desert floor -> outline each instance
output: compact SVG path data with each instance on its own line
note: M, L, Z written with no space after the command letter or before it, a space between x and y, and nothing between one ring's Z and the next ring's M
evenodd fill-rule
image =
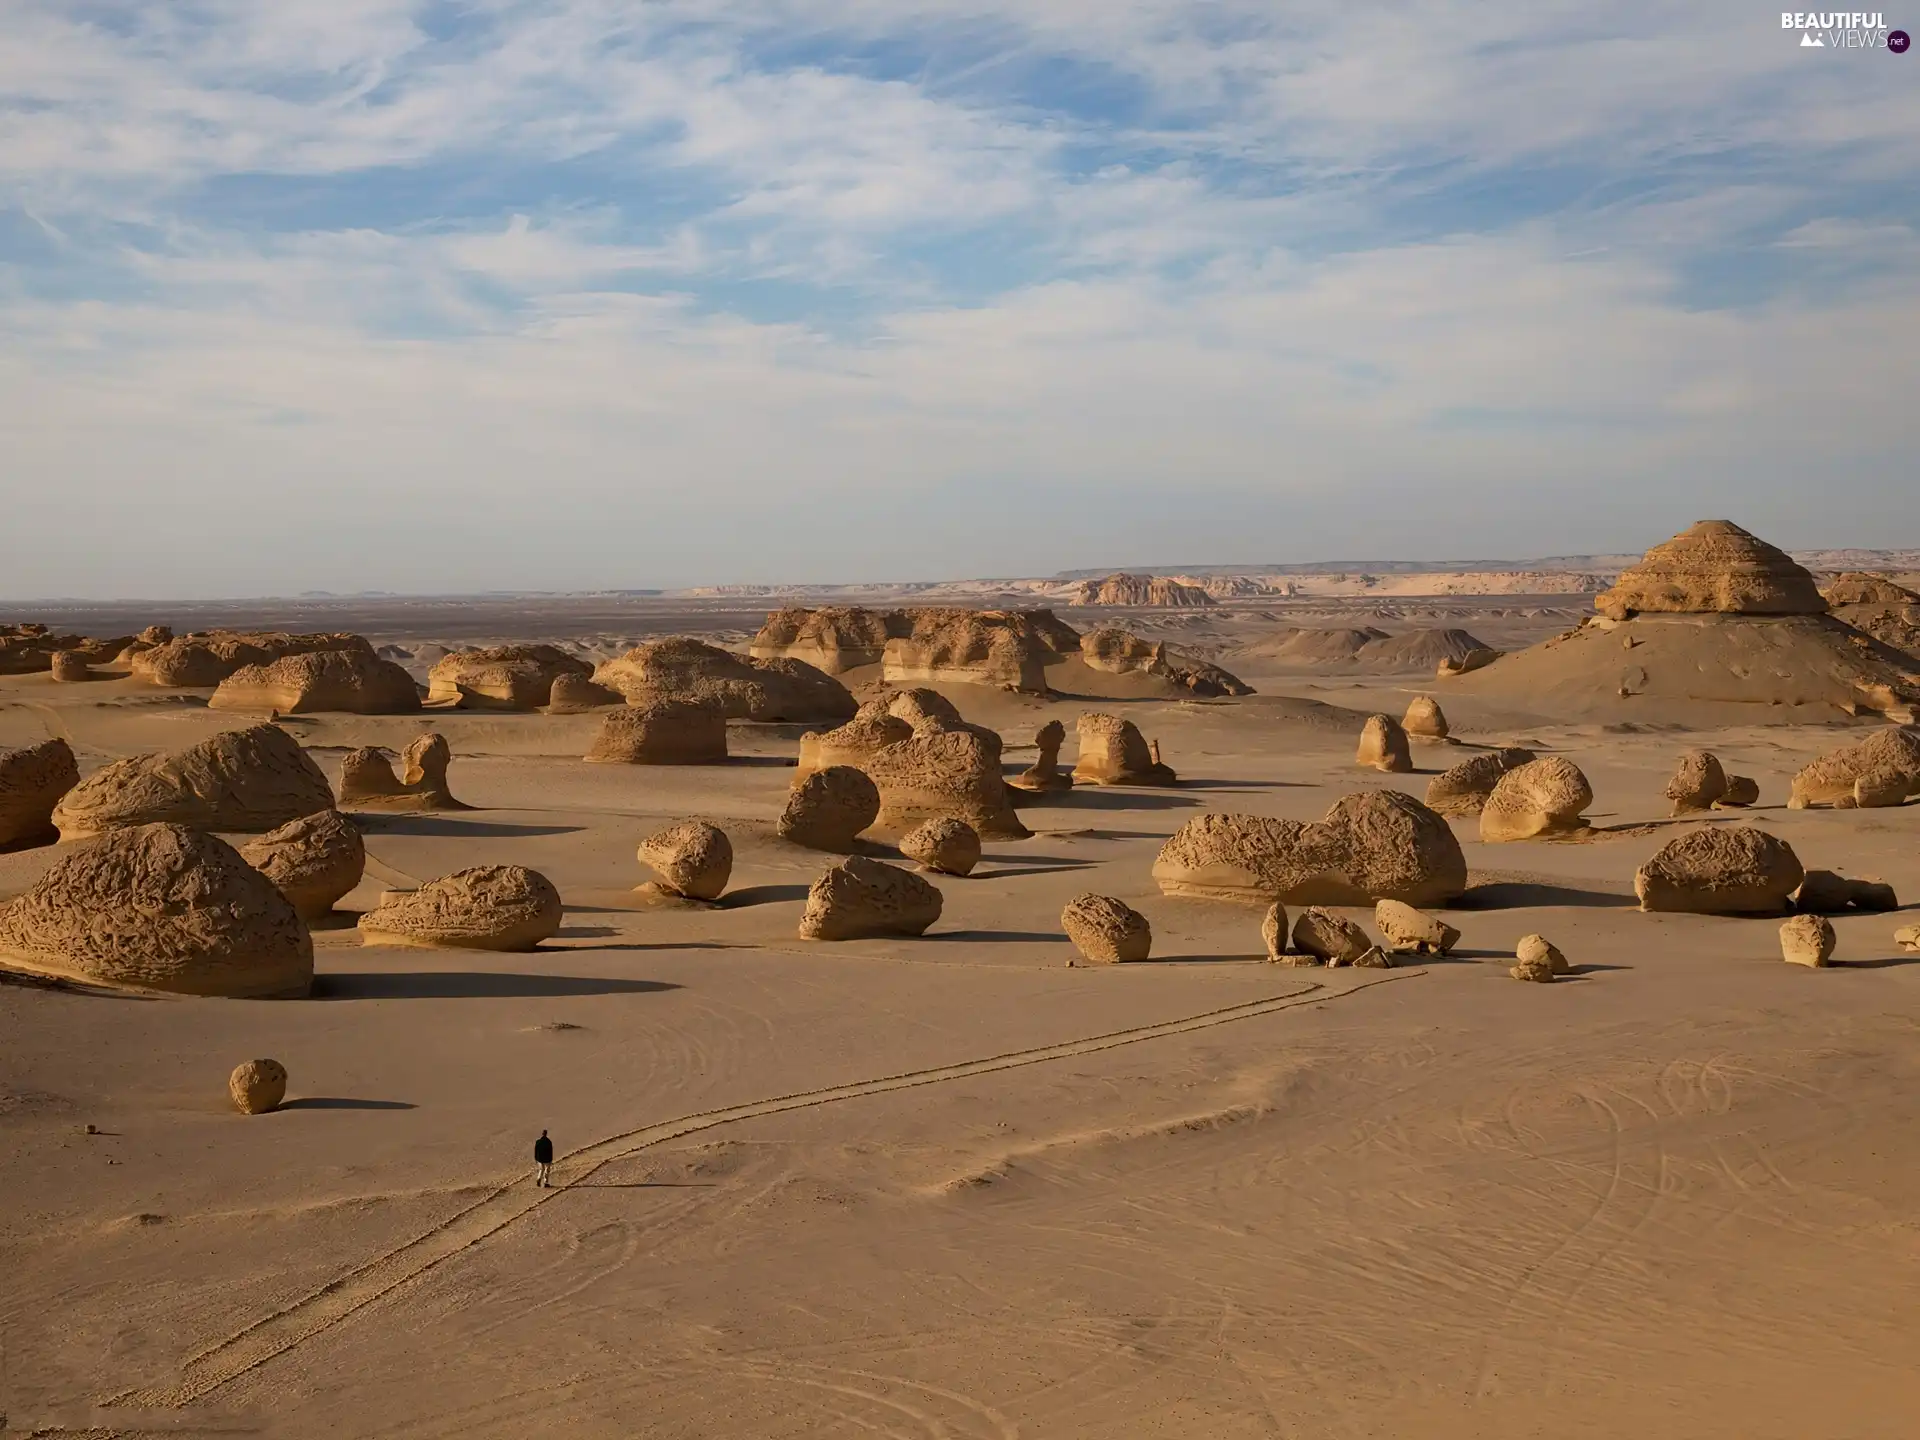
M1660 791L1681 749L1704 744L1763 787L1754 821L1789 839L1804 862L1920 888L1920 811L1788 812L1787 777L1856 727L1615 730L1472 706L1419 676L1260 674L1258 696L1233 702L1098 701L1137 720L1183 777L1168 789L1086 789L1022 811L1034 838L994 843L972 879L940 879L946 914L922 941L815 944L794 936L806 887L830 860L773 837L801 727L736 726L727 767L662 769L581 763L594 716L436 714L468 813L368 818L369 875L346 904L474 863L523 862L551 876L570 906L560 939L524 956L360 947L350 919L316 933L320 986L311 1001L237 1002L122 998L0 984L0 1409L21 1433L328 1436L1404 1437L1910 1437L1919 1411L1920 966L1891 940L1908 915L1839 918L1839 966L1814 972L1780 962L1775 921L1639 914L1630 877L1671 830ZM1343 792L1392 784L1417 793L1465 747L1417 745L1418 775L1382 776L1350 763L1360 719L1435 692L1467 745L1517 741L1575 758L1594 783L1593 839L1485 847L1459 822L1475 883L1449 918L1466 936L1451 959L1379 973L1263 964L1256 910L1161 898L1148 872L1162 839L1204 809L1316 818ZM240 724L190 694L0 678L0 745L66 735L88 768ZM691 814L722 823L737 846L732 895L715 910L647 907L633 847L655 824ZM1087 889L1121 896L1152 919L1154 960L1072 969L1059 908ZM949 687L967 717L1003 730L1014 770L1035 727L1091 704ZM1530 609L1501 601L1400 623L1462 624L1498 644L1526 643L1567 623L1563 596ZM405 742L422 719L325 716L285 722L329 769L349 746ZM291 1103L261 1118L228 1109L225 1074L254 1055L289 1066ZM384 644L532 633L509 605L465 627L354 623ZM1508 979L1514 941L1534 930L1561 945L1577 973L1548 987ZM46 847L0 855L0 899L27 888L62 852ZM1220 648L1272 615L1153 622ZM543 1126L558 1143L557 1189L532 1189L527 1155ZM714 611L713 633L751 629L755 615ZM606 631L658 633L659 616Z

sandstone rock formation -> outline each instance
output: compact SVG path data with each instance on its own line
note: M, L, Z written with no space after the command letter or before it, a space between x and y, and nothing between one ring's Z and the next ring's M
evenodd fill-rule
M1920 595L1894 582L1885 575L1860 572L1845 572L1834 577L1821 591L1822 597L1836 610L1845 607L1865 605L1908 605L1920 603Z
M1783 914L1791 908L1790 898L1803 879L1804 872L1791 847L1783 840L1751 825L1701 827L1670 840L1635 874L1635 889L1643 910L1724 914Z
M585 675L569 671L555 676L550 687L547 709L548 713L556 715L579 713L624 703L621 695L609 688L598 685Z
M972 826L958 819L943 817L927 820L908 833L899 843L902 854L930 871L963 877L970 874L979 862L982 850L980 835Z
M442 657L430 669L428 703L471 709L535 710L549 702L555 680L566 674L586 679L594 674L592 665L556 647L543 644L514 644L456 651Z
M1075 783L1101 785L1161 785L1174 783L1178 778L1172 769L1160 763L1132 721L1101 712L1087 712L1078 718L1079 753L1072 776Z
M1795 909L1804 914L1837 914L1849 910L1880 912L1898 910L1899 902L1892 886L1876 879L1860 879L1844 876L1828 870L1808 870L1793 898Z
M1139 673L1160 678L1194 695L1202 697L1239 696L1253 694L1253 688L1222 668L1192 656L1176 653L1163 642L1150 642L1122 628L1104 628L1083 635L1080 640L1081 660L1090 669L1117 674Z
M1480 813L1479 835L1483 842L1506 842L1563 835L1586 829L1589 824L1580 814L1594 799L1588 782L1578 767L1563 757L1551 756L1521 764L1501 776Z
M1570 973L1570 966L1559 948L1539 934L1531 933L1521 938L1516 947L1516 958L1519 968L1526 969L1543 966L1554 976Z
M233 632L219 630L181 635L132 654L129 664L132 677L160 686L183 688L212 688L245 666L267 666L284 656L327 651L357 652L373 658L372 646L362 636L346 633Z
M1838 577L1822 591L1837 619L1920 663L1920 595L1899 585L1884 576L1849 572Z
M67 683L83 682L93 678L86 655L76 650L58 650L51 655L49 667L51 679L56 682Z
M284 1100L289 1078L284 1066L274 1059L253 1059L236 1066L229 1076L228 1089L233 1105L240 1113L250 1115L266 1113L276 1109Z
M1019 692L1045 694L1048 688L1045 666L1057 654L1022 626L1002 624L995 612L941 611L937 622L930 612L918 612L910 635L889 639L882 655L882 677L888 684L962 683L988 685Z
M1420 695L1411 700L1400 726L1408 735L1423 739L1446 740L1450 733L1447 720L1437 701L1432 696Z
M1376 713L1368 717L1363 726L1355 756L1356 765L1392 773L1412 772L1413 766L1408 738L1400 724L1387 715Z
M1920 728L1902 727L1879 730L1858 743L1842 747L1812 762L1793 777L1789 808L1830 807L1838 809L1895 805L1920 792Z
M1243 645L1237 652L1271 665L1315 669L1353 669L1379 673L1434 673L1437 667L1464 662L1470 656L1483 651L1490 657L1497 654L1468 632L1456 628L1420 629L1391 633L1368 625L1354 627L1290 628Z
M645 643L599 665L592 674L596 684L620 694L632 706L663 700L707 705L718 710L724 718L768 722L840 722L852 717L857 707L851 694L837 680L810 665L795 659L752 659L687 637L670 637Z
M1460 938L1460 932L1454 927L1398 900L1382 899L1375 906L1375 922L1386 942L1386 949L1392 953L1410 953L1426 955L1448 955Z
M340 807L362 810L405 811L462 810L472 808L453 798L446 777L452 754L446 738L434 731L416 736L402 753L400 774L396 775L384 750L366 746L346 754L341 764Z
M608 710L599 731L585 757L587 761L645 765L709 765L725 763L729 755L725 713L714 703L657 699Z
M940 917L943 896L936 886L903 869L861 856L852 856L828 869L810 888L799 930L800 938L832 941L891 935L919 936Z
M680 821L642 840L638 848L638 860L658 873L660 886L676 896L707 902L719 901L730 878L734 854L728 835L711 823L691 819Z
M1288 963L1287 949L1289 937L1288 914L1283 904L1276 901L1268 907L1261 924L1261 936L1269 963Z
M70 841L110 829L162 821L222 832L263 832L333 806L333 796L323 774L293 738L269 723L219 734L175 753L146 755L113 762L80 782L61 799L52 816L63 840Z
M1353 964L1373 946L1361 926L1332 910L1318 905L1309 905L1296 919L1292 932L1292 948L1299 955L1312 957L1319 962L1338 966Z
M1213 596L1200 586L1165 576L1117 572L1100 579L1091 579L1079 582L1068 595L1068 603L1081 606L1097 606L1175 608L1198 608L1212 606L1215 602Z
M1683 754L1673 777L1665 787L1664 795L1672 804L1671 815L1711 809L1727 792L1727 778L1719 759L1709 751L1693 750Z
M897 635L910 634L911 622L903 611L880 611L855 607L793 607L772 613L749 646L753 659L798 659L830 675L881 663L887 641Z
M219 683L208 703L211 708L275 712L287 714L331 711L362 714L397 714L420 710L419 691L411 676L399 665L359 649L306 652L282 657L267 664L242 666Z
M79 783L77 760L66 740L55 738L29 747L0 750L0 848L58 838L51 816L60 800Z
M245 861L266 876L294 907L302 920L310 922L325 916L362 878L367 854L360 830L336 810L329 809L295 820L265 834L243 847L240 852Z
M756 660L797 659L830 675L881 663L886 682L904 684L931 682L984 683L1019 689L1045 690L1044 666L1060 657L1078 653L1079 635L1047 610L987 611L934 607L877 611L857 607L788 608L771 614L749 648ZM888 660L889 642L902 641ZM1003 632L1012 640L995 640Z
M1443 815L1464 817L1478 816L1498 783L1506 773L1534 760L1534 752L1518 747L1510 747L1478 753L1456 764L1429 782L1425 798L1428 807Z
M1610 619L1621 620L1640 613L1727 613L1753 615L1807 615L1823 613L1829 608L1810 574L1783 552L1728 521L1708 519L1648 551L1640 564L1622 573L1613 588L1596 596L1595 608Z
M1069 790L1073 783L1072 773L1059 769L1058 756L1065 737L1065 728L1058 719L1046 722L1035 734L1035 744L1039 754L1034 764L1006 784L1031 792L1049 792Z
M1444 657L1437 663L1434 674L1439 678L1448 678L1463 675L1486 668L1501 657L1502 652L1492 647L1475 646L1459 657Z
M1152 934L1147 918L1114 897L1086 893L1076 897L1063 908L1060 923L1082 959L1099 964L1146 960L1151 952Z
M1517 980L1541 983L1551 983L1555 978L1555 973L1548 957L1543 954L1536 954L1527 959L1519 961L1509 971L1510 976Z
M203 831L167 822L112 829L96 843L58 861L32 888L0 910L0 967L108 987L195 995L255 998L306 995L313 979L312 940L290 901L224 841Z
M1726 775L1726 790L1714 804L1715 809L1742 808L1756 804L1759 799L1759 789L1757 781L1750 777L1735 775Z
M879 787L863 771L847 766L829 766L811 774L793 788L776 826L779 837L809 848L838 852L853 850L858 834L876 822L881 810Z
M1830 922L1818 915L1803 914L1792 917L1783 923L1780 930L1780 941L1783 958L1786 962L1816 968L1827 967L1836 945L1836 934Z
M378 907L362 916L359 926L363 944L476 949L495 951L529 951L559 932L563 914L562 899L553 884L541 873L517 865L472 867L438 878L412 891L386 893Z
M1278 900L1291 904L1370 905L1382 899L1397 899L1416 906L1439 904L1463 894L1467 881L1467 863L1458 841L1443 817L1398 791L1385 790L1349 795L1335 803L1321 821L1305 823L1262 816L1207 814L1188 821L1164 844L1152 872L1165 894L1265 903Z

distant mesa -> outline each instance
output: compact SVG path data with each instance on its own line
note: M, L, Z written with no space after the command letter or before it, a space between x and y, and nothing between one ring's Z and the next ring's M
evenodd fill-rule
M128 661L132 677L159 686L174 688L213 688L244 667L267 666L285 656L326 651L352 651L376 660L372 647L364 637L349 633L236 632L218 630L192 633L133 650Z
M445 737L435 731L416 736L404 749L397 775L386 751L377 747L362 747L348 753L341 762L340 805L347 809L377 811L445 811L471 808L453 797L446 777L453 753Z
M326 712L365 714L402 714L421 709L420 692L412 677L399 665L362 649L309 652L284 656L265 665L245 665L222 680L207 703L211 708L292 714Z
M1097 580L1091 579L1079 582L1070 593L1069 603L1080 606L1096 606L1174 608L1198 608L1215 605L1215 598L1203 585L1163 576L1118 572Z
M592 674L594 683L623 697L630 706L665 700L709 706L725 718L763 722L838 722L852 718L858 706L845 686L815 666L792 658L763 659L745 656L687 637L672 637L645 643L599 665Z
M490 709L532 711L550 703L555 681L565 674L589 679L595 667L554 646L541 644L516 644L453 651L439 659L429 671L428 704L479 710Z
M221 733L178 752L139 756L113 762L84 779L63 797L51 816L65 842L115 829L164 822L219 832L263 832L334 806L334 796L323 774L295 739L271 724Z

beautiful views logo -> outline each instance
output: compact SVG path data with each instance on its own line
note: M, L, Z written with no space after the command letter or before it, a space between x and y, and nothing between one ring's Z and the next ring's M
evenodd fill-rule
M1834 49L1887 49L1895 53L1904 53L1910 43L1906 32L1887 28L1882 12L1781 12L1782 29L1802 31L1800 47Z

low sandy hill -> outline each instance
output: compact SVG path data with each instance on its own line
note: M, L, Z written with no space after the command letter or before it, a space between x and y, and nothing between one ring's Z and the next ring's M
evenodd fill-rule
M1380 672L1432 672L1443 659L1460 659L1484 643L1470 633L1460 628L1420 629L1391 633L1369 626L1320 629L1296 629L1239 647L1234 654L1288 667L1341 669L1352 668Z

